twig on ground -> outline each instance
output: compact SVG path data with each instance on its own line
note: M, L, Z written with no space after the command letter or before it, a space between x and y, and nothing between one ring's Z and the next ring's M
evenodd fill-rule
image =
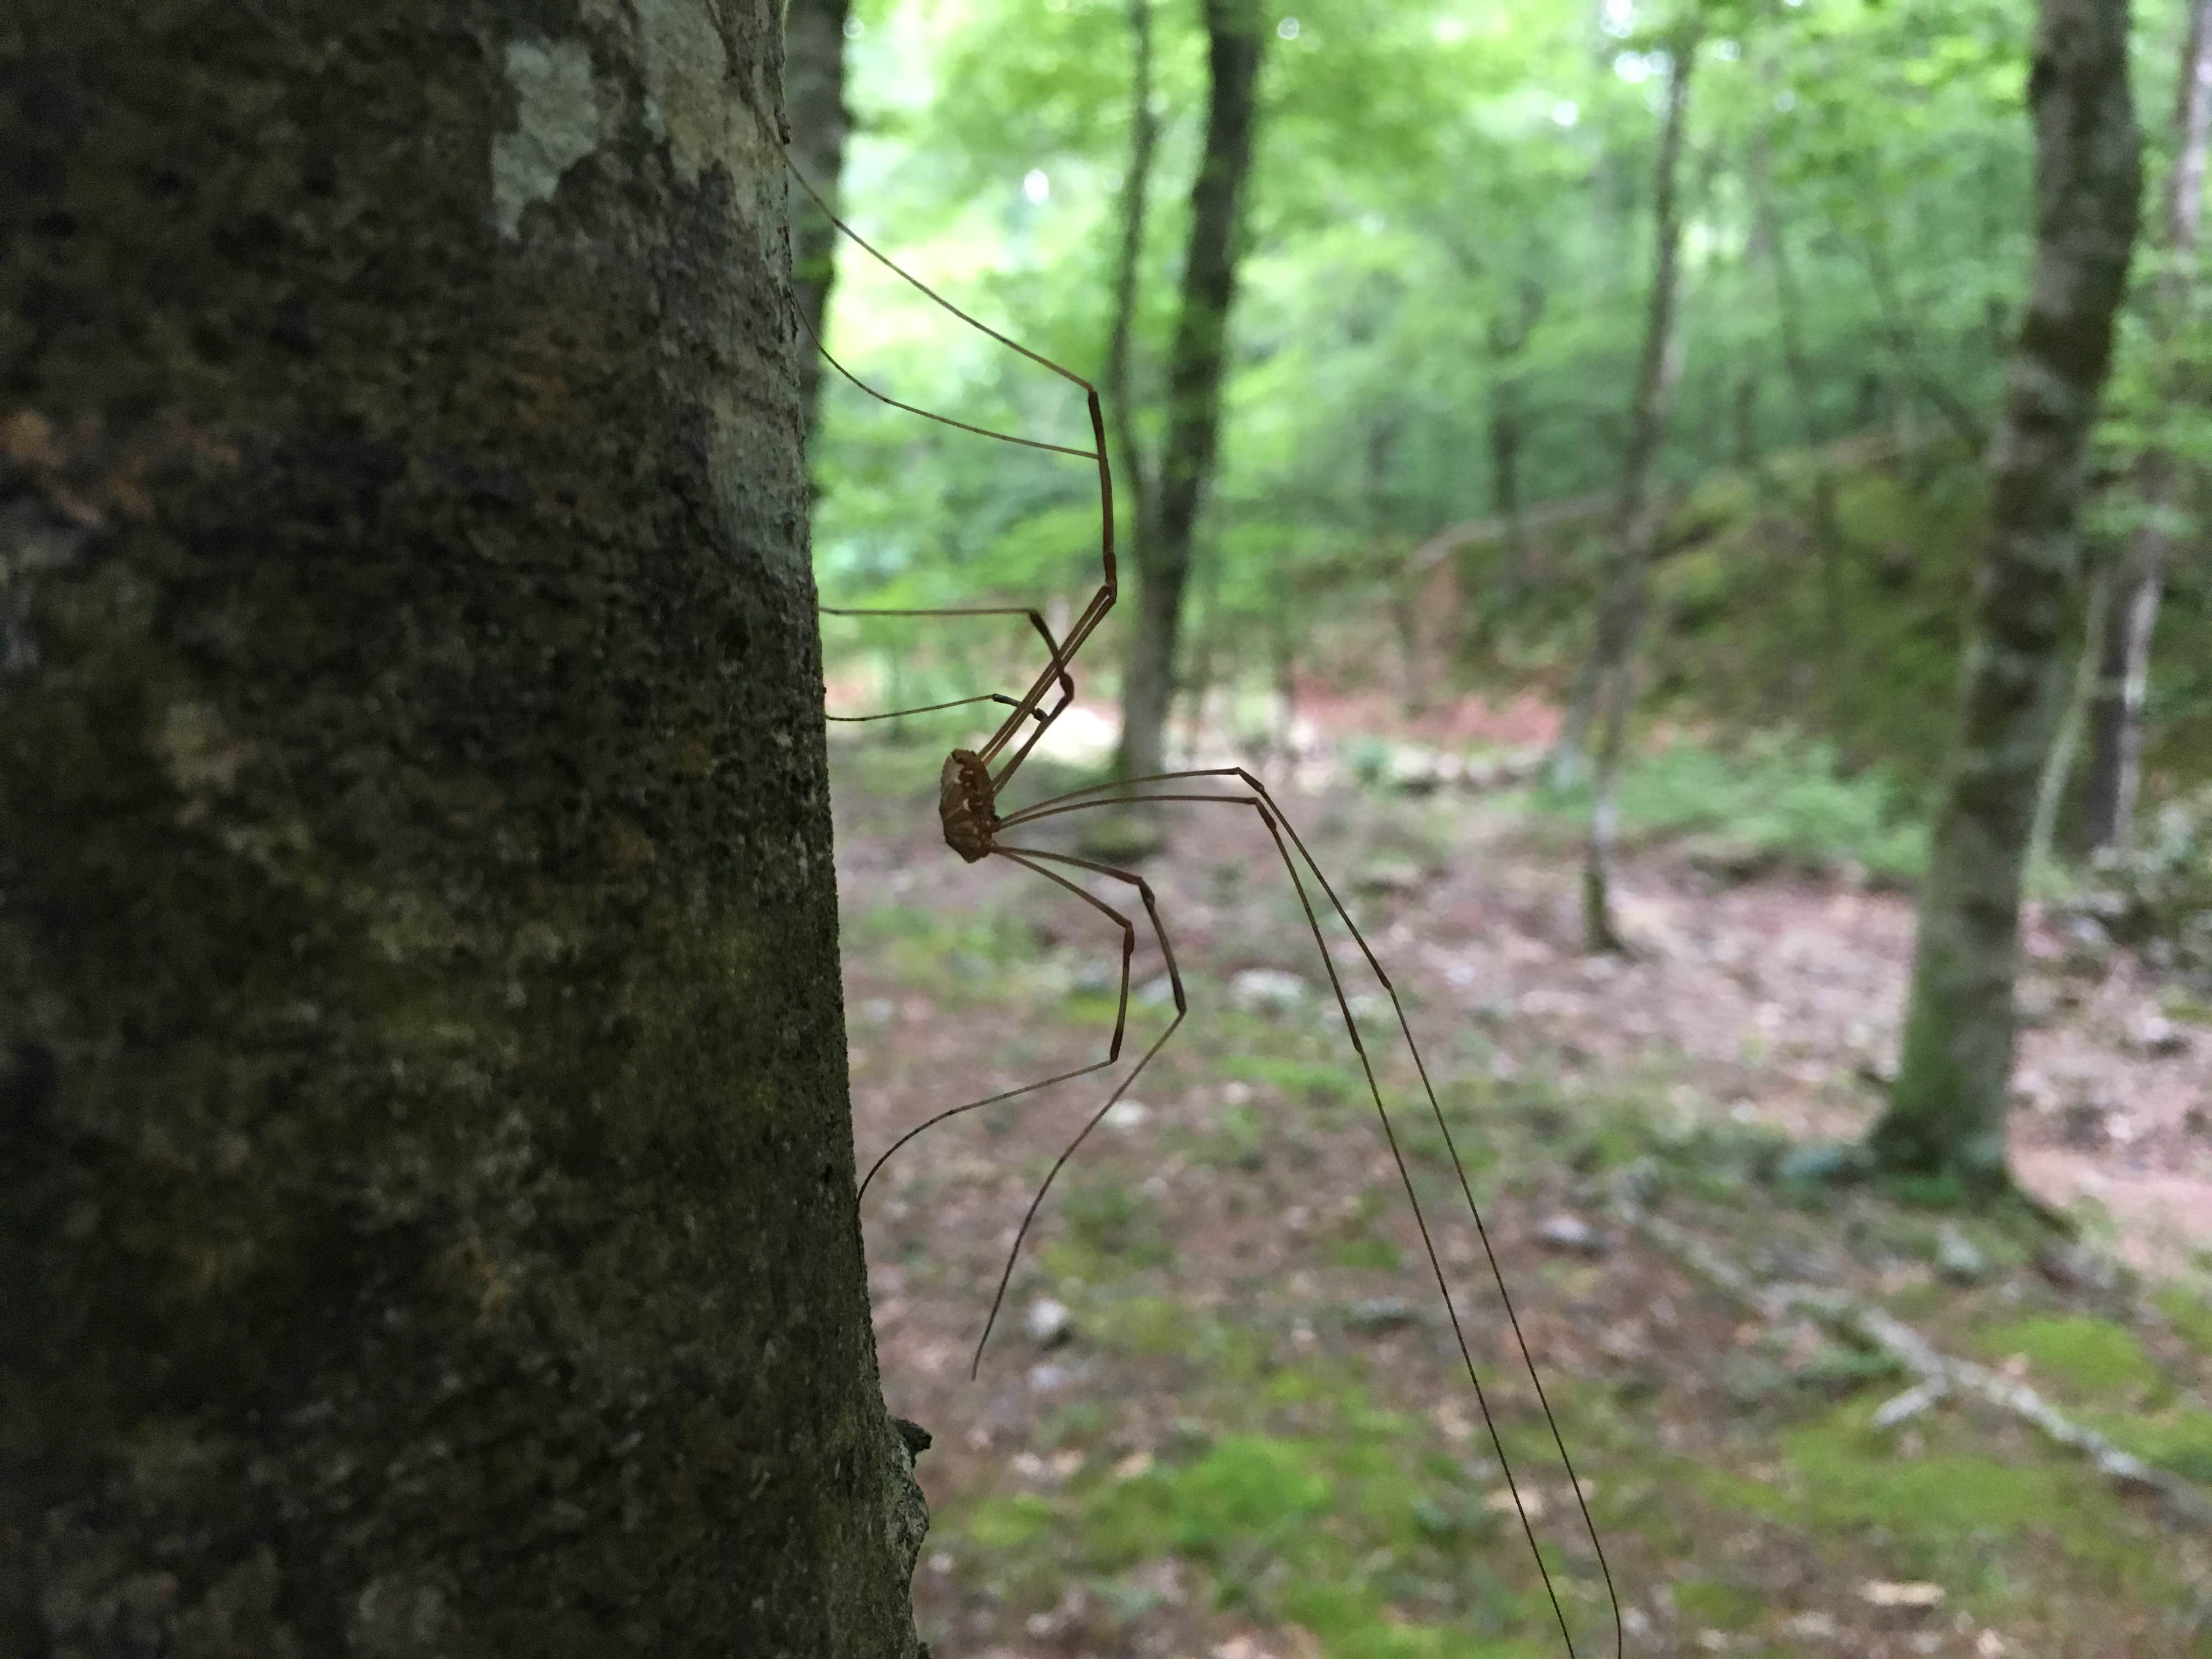
M1886 1405L1876 1416L1898 1423L1948 1393L1967 1394L2031 1425L2053 1443L2085 1456L2100 1472L2123 1486L2149 1492L2162 1498L2178 1519L2212 1531L2212 1496L2194 1483L2122 1450L2102 1433L2072 1420L2027 1384L1968 1360L1948 1356L1887 1310L1837 1291L1789 1282L1758 1283L1734 1262L1687 1231L1622 1198L1615 1205L1622 1221L1733 1298L1772 1322L1791 1315L1808 1316L1845 1337L1889 1354L1920 1381L1918 1386Z

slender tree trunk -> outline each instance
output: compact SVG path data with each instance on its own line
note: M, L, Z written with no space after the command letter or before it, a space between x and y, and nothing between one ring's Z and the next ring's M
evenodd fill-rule
M2056 838L2056 828L2071 778L2088 709L2094 697L2099 658L2104 638L2104 623L2109 610L2114 573L2109 567L2099 570L2092 579L2081 647L2077 652L2061 718L2039 777L2025 861L2027 878L2031 880L2049 866Z
M1119 204L1121 234L1115 277L1112 316L1103 384L1108 416L1121 459L1122 493L1129 504L1130 545L1141 548L1152 540L1152 482L1136 430L1131 362L1152 169L1158 139L1158 120L1153 107L1152 0L1128 0L1133 54L1130 118L1131 143Z
M2079 623L2081 579L2078 516L2089 432L2110 363L2115 313L2122 297L2139 215L2140 146L2128 85L2126 0L2042 0L2027 90L2036 148L2035 259L2025 313L2008 375L2003 422L1990 453L1993 528L1978 576L1973 636L1963 676L1960 730L1947 769L1923 889L1898 1079L1870 1143L1879 1165L1892 1171L1950 1176L1972 1192L2000 1189L2008 1180L2003 1117L2015 1036L2014 1000L2022 867L2039 769L2063 692L2066 639Z
M768 0L586 9L550 0L108 6L19 0L0 39L0 1650L19 1655L769 1656L877 1659L915 1651L906 1583L925 1517L878 1388L856 1217L781 155L778 20Z
M1666 431L1668 406L1681 368L1675 332L1680 232L1678 177L1698 38L1693 28L1679 33L1671 50L1664 114L1655 175L1655 249L1644 339L1631 410L1621 490L1614 517L1615 556L1607 592L1601 601L1589 680L1589 707L1601 722L1590 826L1585 849L1583 894L1586 945L1594 951L1622 948L1610 911L1610 881L1614 842L1614 789L1634 693L1633 659L1648 603L1650 566L1658 522L1651 503L1651 476Z
M844 97L846 33L851 0L787 0L785 19L785 80L792 157L808 181L836 209L850 118ZM811 343L825 337L830 292L835 281L837 235L834 226L804 191L793 183L790 187L793 294L811 337L797 358L802 405L810 437L818 427L823 362Z
M2180 470L2173 457L2160 447L2144 457L2137 472L2145 519L2124 555L2100 646L2100 678L2090 715L2091 749L2084 837L2094 850L2125 841L2132 823L2140 775L2142 708L2164 569L2178 538L2171 519L2179 501ZM2192 0L2185 38L2174 113L2175 156L2165 190L2160 241L2166 263L2151 297L2153 338L2164 349L2189 302L2205 175L2208 131L2212 129L2212 0Z
M1235 293L1243 203L1253 155L1256 82L1262 52L1259 15L1247 0L1205 0L1211 92L1202 153L1191 194L1191 221L1178 323L1168 369L1166 432L1151 528L1136 548L1136 600L1122 689L1123 722L1118 763L1125 776L1162 770L1182 599L1198 512L1215 463L1228 319Z

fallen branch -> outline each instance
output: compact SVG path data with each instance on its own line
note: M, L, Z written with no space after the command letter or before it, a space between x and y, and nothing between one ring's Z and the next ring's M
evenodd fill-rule
M2072 1420L2027 1384L1970 1361L1947 1355L1887 1311L1840 1292L1784 1282L1760 1285L1729 1259L1684 1229L1623 1200L1616 1206L1623 1221L1738 1302L1773 1321L1792 1314L1809 1316L1829 1328L1889 1355L1919 1380L1918 1386L1883 1408L1893 1425L1948 1393L1967 1394L2031 1425L2053 1443L2085 1456L2100 1472L2123 1486L2149 1492L2160 1498L2180 1520L2212 1531L2212 1496L2193 1483L2122 1450L2103 1434Z

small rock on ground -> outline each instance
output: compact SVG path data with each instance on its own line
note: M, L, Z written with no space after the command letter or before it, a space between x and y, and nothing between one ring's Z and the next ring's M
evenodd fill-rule
M1602 1256L1609 1253L1610 1243L1600 1231L1574 1214L1562 1212L1548 1218L1536 1229L1539 1241L1554 1249L1591 1256Z
M1066 1341L1072 1335L1072 1314L1066 1305L1050 1297L1040 1297L1030 1304L1024 1316L1024 1327L1030 1338L1041 1346L1049 1348Z

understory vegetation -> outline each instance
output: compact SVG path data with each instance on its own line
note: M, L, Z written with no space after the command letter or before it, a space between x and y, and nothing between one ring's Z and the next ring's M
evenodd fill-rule
M1864 1299L2177 1476L2212 1485L2212 1256L2179 1255L2147 1279L2106 1264L2128 1220L2081 1209L2087 1244L2069 1244L2026 1209L1982 1214L1924 1185L1836 1185L1811 1173L1821 1133L1864 1110L1879 1036L1818 1029L1814 1015L1865 948L1838 903L1902 924L1910 902L1849 870L1891 803L1793 749L1733 759L1684 743L1623 790L1652 836L1630 859L1638 889L1673 904L1666 956L1594 977L1569 941L1558 842L1528 801L1340 787L1293 809L1400 985L1620 1588L1635 1652L2081 1655L2212 1654L2212 1540L2002 1410L1958 1396L1886 1419L1916 1381L1889 1352L1808 1317L1751 1311L1634 1224L1645 1213L1686 1230L1759 1283L1802 1283ZM920 1466L936 1516L916 1594L939 1651L984 1654L1544 1655L1559 1639L1354 1061L1289 889L1241 832L1199 815L1152 871L1194 1013L1055 1182L972 1384L967 1364L1017 1219L1060 1149L1105 1094L1075 1085L934 1128L887 1164L864 1212L890 1395L939 1437ZM945 1103L1096 1058L1118 1007L1112 929L1073 902L997 875L940 881L930 847L931 752L869 739L837 754L857 1133L865 1158ZM1557 1460L1402 1050L1382 1061L1387 1100L1470 1329L1477 1364L1578 1644L1606 1650L1607 1602ZM1774 802L1776 861L1717 873L1698 842L1708 794ZM1170 1012L1159 960L1144 954L1133 975L1131 1042L1147 1042ZM1741 994L1765 1023L1710 1004L1715 972L1751 976ZM2055 1018L2049 1036L2118 1045L2081 1009ZM1370 1046L1388 1007L1356 976L1347 985ZM1789 933L1803 954L1802 977L1784 978L1761 951ZM2085 970L2052 963L2061 1006Z
M861 385L828 377L813 431L815 570L826 605L823 639L832 712L928 711L834 731L857 1122L864 1162L935 1111L979 1101L891 1159L865 1213L889 1395L940 1436L921 1466L937 1516L917 1601L941 1650L1009 1658L1413 1659L1612 1651L1613 1583L1632 1652L2212 1656L2212 567L2203 556L2211 355L2194 229L2212 102L2212 3L1888 0L1517 6L1219 0L877 0L845 21L853 128L842 199L903 269L841 252L828 334ZM1086 805L1020 823L1073 894L1004 859L957 869L937 830L939 766L963 746L1000 766L997 811L1085 789ZM1237 793L1261 776L1383 962L1423 1049L1417 1066L1364 952L1250 811L1115 799L1116 779L1180 794ZM1462 1373L1446 1305L1462 1310L1498 1438ZM2081 48L2038 80L2026 99L2036 27ZM1067 699L1010 781L1017 731ZM977 1383L962 1381L1018 1238ZM1542 1397L1489 1275L1496 1247ZM1184 990L1191 1018L1131 1082Z

